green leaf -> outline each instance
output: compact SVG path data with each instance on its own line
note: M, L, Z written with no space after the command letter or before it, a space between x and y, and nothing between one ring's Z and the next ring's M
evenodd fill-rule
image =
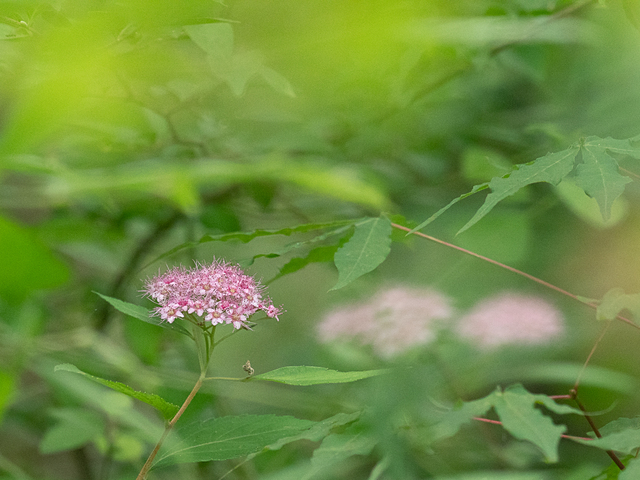
M233 30L231 26L227 23L220 22L218 23L212 23L189 25L185 25L183 28L192 41L208 54L218 58L222 57L227 58L231 57L234 45Z
M602 437L591 440L586 440L578 438L570 438L575 442L590 446L604 450L612 450L625 453L633 453L635 449L640 448L640 417L632 418L619 418L609 423L600 429Z
M234 240L247 243L256 238L266 236L281 235L288 236L299 233L306 233L311 231L353 225L357 220L344 220L332 222L303 224L296 226L270 230L264 229L259 229L248 232L237 232L214 235L205 235L199 241L183 243L175 247L156 258L147 265L148 266L160 260L170 256L181 250L189 248L193 248L201 244L214 241L219 241L224 242Z
M94 291L98 295L113 306L113 307L125 314L143 321L147 323L169 329L193 338L192 334L185 328L181 324L176 322L172 323L165 321L158 317L152 316L146 308L104 295Z
M509 387L503 391L499 388L486 397L470 402L465 402L445 414L437 423L430 427L429 432L432 441L449 437L457 433L460 427L474 418L483 415L493 407L500 419L504 428L516 438L528 441L540 448L548 461L555 463L558 459L557 449L562 434L567 428L563 425L555 425L551 419L535 408L536 404L544 405L547 409L559 414L583 414L580 410L564 405L558 404L552 399L544 395L528 393L520 383Z
M263 415L243 415L214 418L189 424L178 428L176 432L180 436L180 441L166 448L161 449L153 466L155 468L181 463L231 459L251 454L259 451L281 439L297 435L314 427L316 422L299 419L289 416Z
M610 218L613 203L623 192L626 184L632 180L628 177L620 175L617 161L607 153L607 140L617 142L610 138L603 140L597 137L588 137L581 147L583 163L576 167L576 184L582 188L586 194L597 200L602 216L605 221Z
M625 469L619 473L618 480L637 480L640 476L640 460L634 457L629 460L628 463L623 462L625 465Z
M333 261L334 256L338 248L338 245L326 245L328 246L323 246L310 250L306 256L293 258L280 268L279 272L271 279L266 283L270 283L286 275L298 271L311 263L325 262L329 262Z
M144 402L159 410L163 417L168 420L174 417L179 409L177 405L171 404L157 395L134 390L127 385L120 382L113 381L94 376L80 370L72 364L61 364L54 367L54 372L63 371L80 374L98 383L108 387L114 390Z
M548 154L529 163L517 166L511 173L501 177L493 178L489 183L490 192L484 203L472 218L459 230L459 234L471 227L492 210L495 205L504 199L512 195L522 188L533 183L544 182L556 185L569 173L573 170L575 158L579 150L578 146L574 145L562 151Z
M640 314L640 294L625 294L621 288L613 288L606 293L598 303L596 314L597 320L613 320L624 310L630 311L636 324L639 324Z
M555 425L550 418L534 407L536 396L532 395L519 385L512 388L508 388L503 392L495 392L494 407L505 429L518 439L529 441L541 449L547 462L558 462L558 447L561 436L566 430L566 425Z
M343 461L355 455L366 455L370 454L377 442L375 438L358 429L351 425L345 432L337 434L328 435L314 452L311 461L312 469L302 479L307 480L313 477L320 472L324 472L326 477L327 469L333 467Z
M384 217L366 219L356 224L355 234L335 254L334 260L339 273L338 283L330 290L342 288L359 277L373 270L384 261L390 252L392 223Z
M79 408L61 408L51 410L52 415L56 418L57 423L46 432L39 446L40 452L44 454L54 453L79 448L96 438L104 432L105 424L102 416L92 411Z
M426 226L435 220L452 206L457 203L461 200L466 198L478 192L489 188L489 183L482 183L484 184L475 185L471 191L457 197L444 207L439 210L425 221L421 223L410 231L407 235L409 235L424 228Z
M391 371L387 369L360 371L342 372L321 367L313 366L288 366L250 377L245 381L259 380L270 381L292 385L305 386L321 384L348 383L379 375L387 374Z

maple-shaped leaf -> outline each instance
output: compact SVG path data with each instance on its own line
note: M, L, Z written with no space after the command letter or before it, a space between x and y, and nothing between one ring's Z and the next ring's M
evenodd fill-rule
M586 194L595 199L598 203L602 216L605 221L610 218L612 204L623 192L626 184L632 180L628 177L620 174L617 160L610 155L608 151L634 156L640 155L640 151L631 147L629 140L616 140L609 137L605 139L592 136L585 139L581 146L583 163L578 165L576 169L576 184L582 188Z
M574 167L575 157L578 151L578 146L573 145L562 151L548 154L524 165L517 166L515 170L504 176L493 178L489 183L490 192L484 203L472 218L459 230L458 235L476 223L490 211L499 202L515 193L522 188L533 183L545 182L557 185Z

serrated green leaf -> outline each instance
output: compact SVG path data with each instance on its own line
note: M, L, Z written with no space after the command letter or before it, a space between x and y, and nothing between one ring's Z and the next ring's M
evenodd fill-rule
M600 429L602 437L591 440L586 440L578 438L570 438L575 442L590 446L604 450L612 450L625 453L633 453L635 449L640 448L640 417L632 418L619 418L609 423Z
M81 447L103 433L105 426L102 416L92 411L78 408L63 408L51 410L52 415L57 420L56 424L45 433L39 446L40 453L49 454L74 449Z
M510 174L500 177L493 178L489 183L490 193L483 204L473 217L458 231L459 235L476 223L493 209L496 204L515 193L522 188L533 183L545 182L556 185L568 174L573 170L576 155L580 149L576 144L562 151L548 154L529 163L517 166Z
M588 137L581 147L583 163L576 167L576 184L582 188L586 194L597 200L602 217L605 221L610 218L613 202L623 193L625 186L631 179L620 174L617 161L607 153L607 143L599 141L598 137Z
M144 402L159 410L163 417L168 420L174 417L179 409L177 405L171 404L157 395L135 390L129 386L120 382L113 381L94 376L82 371L72 364L61 364L54 367L54 372L63 371L79 374L84 376L98 383L131 397Z
M334 256L338 248L338 245L326 245L328 246L323 246L310 250L306 256L293 258L280 268L279 272L271 279L267 282L268 284L286 275L298 271L311 263L325 262L329 262L333 261Z
M304 386L323 384L344 383L352 382L379 375L387 374L391 371L387 369L360 371L342 372L321 367L313 366L288 366L250 377L246 381L260 380L277 382L291 385Z
M435 220L452 206L457 203L461 200L466 198L478 192L489 188L489 183L482 183L484 184L475 185L471 191L457 197L444 207L439 210L429 218L412 229L407 235L409 235L424 228L426 226Z
M223 242L235 240L246 243L258 237L278 235L290 236L297 233L306 233L311 231L337 227L346 226L354 224L357 220L343 220L332 222L303 224L296 226L270 230L266 229L258 229L248 232L236 232L213 235L205 235L199 241L186 242L175 247L151 261L147 266L172 255L184 249L193 248L201 244L215 241L219 241Z
M248 263L252 264L255 259L264 257L267 258L275 258L286 254L296 249L306 247L325 240L333 236L340 235L350 229L352 225L347 225L337 229L326 232L311 239L310 240L295 242L288 245L284 248L275 252L254 255ZM337 250L338 245L334 245L335 249Z
M299 419L289 416L263 415L244 415L214 418L179 427L176 432L181 440L173 445L161 449L153 466L155 468L181 463L231 459L251 454L257 452L281 439L295 436L315 426L316 422Z
M598 303L596 314L597 320L614 320L621 311L626 310L630 311L636 324L638 324L640 317L640 294L625 294L621 288L613 288L606 293Z
M175 331L193 338L192 334L178 322L170 323L158 317L151 316L149 311L145 307L140 306L98 293L98 292L93 291L98 295L113 306L113 307L125 314L143 321L144 322L164 328Z
M390 251L392 226L390 221L384 217L365 219L356 224L355 232L348 242L339 249L334 256L334 260L339 273L338 283L330 290L342 288L359 277L373 270L386 259Z
M558 447L561 436L566 430L566 426L554 424L552 420L534 407L535 397L522 388L508 388L503 393L497 392L493 401L494 408L500 419L504 428L517 439L529 441L541 449L547 462L558 462Z
M448 412L435 424L429 428L430 439L434 441L449 437L457 433L460 427L474 418L483 415L492 408L496 411L505 429L511 433L516 438L529 441L541 449L548 461L557 461L558 457L557 448L562 434L567 428L563 425L555 425L550 418L544 415L540 410L535 408L535 404L541 404L558 414L583 414L580 410L565 405L557 404L550 398L544 395L530 393L519 384L508 387L503 391L499 388L487 396L483 398L469 402L465 402Z

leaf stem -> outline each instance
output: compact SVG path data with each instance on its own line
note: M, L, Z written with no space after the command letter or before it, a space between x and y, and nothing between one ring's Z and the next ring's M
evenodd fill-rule
M177 413L167 425L160 439L149 456L137 477L136 480L144 480L146 477L150 469L155 458L163 443L175 424L189 405L199 390L205 378L205 372L202 371L197 381L189 395L184 402Z
M392 227L405 231L443 245L492 264L524 277L546 287L571 298L594 309L598 307L597 303L584 301L581 297L550 283L510 266L463 248L439 239L425 234L421 232L414 232L409 228L398 224L392 223ZM618 314L616 318L624 322L637 329L640 329L640 327L629 319Z

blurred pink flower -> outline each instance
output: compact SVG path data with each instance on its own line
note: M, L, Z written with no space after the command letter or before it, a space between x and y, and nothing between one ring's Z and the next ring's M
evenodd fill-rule
M460 319L457 330L460 336L469 340L483 349L492 349L504 345L536 345L549 343L563 334L564 330L564 321L561 312L545 300L538 297L506 292L481 301L468 313Z
M231 324L237 329L249 327L248 318L261 309L268 317L277 319L282 310L274 306L268 297L263 297L264 287L252 277L243 273L242 269L236 265L214 260L211 264L198 264L193 268L175 267L162 274L147 280L143 292L159 305L154 310L154 314L172 324L176 318L183 318L187 315L199 322L209 322L213 325L222 323Z
M380 291L368 301L344 306L329 312L316 328L321 341L328 342L338 339L353 339L364 345L371 345L377 355L387 358L397 355L415 346L427 344L435 338L437 327L436 322L450 317L453 313L449 298L437 291L403 287L397 287Z

